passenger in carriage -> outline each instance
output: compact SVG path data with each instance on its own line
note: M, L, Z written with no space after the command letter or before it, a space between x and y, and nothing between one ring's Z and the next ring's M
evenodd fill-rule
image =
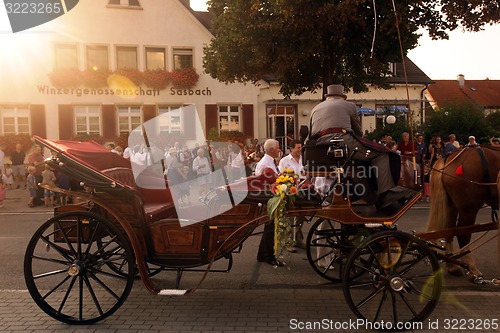
M264 225L264 230L258 250L257 259L260 262L265 262L274 266L284 266L284 263L276 259L274 255L274 223L271 222ZM278 140L268 139L264 144L265 155L256 166L255 171L255 175L259 176L263 174L265 169L271 169L277 177L279 173L276 161L275 159L278 157L281 151Z
M370 162L377 171L376 179L377 185L377 191L379 196L375 206L379 209L383 209L409 194L398 190L391 191L396 187L390 170L389 149L383 145L378 144L362 139L362 130L356 106L354 103L346 101L346 97L343 85L331 85L327 87L326 100L317 105L311 112L311 126L309 139L319 142L327 142L334 137L338 137L343 139L347 147L352 151L357 147L358 151L353 157L354 160Z

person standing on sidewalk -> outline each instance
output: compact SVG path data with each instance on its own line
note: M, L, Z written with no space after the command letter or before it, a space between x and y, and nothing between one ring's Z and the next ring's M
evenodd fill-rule
M7 180L5 175L2 172L2 170L0 170L0 208L3 208L3 202L5 199L6 180Z
M277 259L274 254L274 222L272 221L264 225L264 230L258 250L257 259L260 262L265 262L273 266L278 267L284 266L285 264ZM281 152L278 140L268 139L264 144L265 155L256 166L255 175L259 176L266 173L265 169L271 169L270 173L274 173L277 178L279 174L276 158L278 158Z
M36 184L42 182L42 173L44 169L44 158L42 154L42 149L39 145L34 145L33 151L30 155L28 159L29 165L35 167L34 176L36 180ZM33 204L37 205L41 203L44 193L43 188L37 186L36 190L37 194Z
M54 172L52 170L49 165L45 165L45 169L42 173L42 183L52 188L55 187L55 183L56 179ZM44 201L45 207L48 207L49 201L50 199L50 203L53 208L55 205L54 199L55 195L55 192L47 189L44 189Z
M27 189L29 193L29 199L28 206L32 208L33 206L34 208L34 200L36 199L37 195L37 188L38 188L35 174L36 170L37 169L33 166L29 166L28 168L27 185Z
M5 149L5 147L4 145L0 145L0 173L2 173L3 175L4 169L4 160L5 154L3 150Z
M12 169L14 180L14 188L19 189L23 185L26 189L26 167L24 163L26 156L25 152L22 150L22 146L19 142L16 146L15 150L11 153Z

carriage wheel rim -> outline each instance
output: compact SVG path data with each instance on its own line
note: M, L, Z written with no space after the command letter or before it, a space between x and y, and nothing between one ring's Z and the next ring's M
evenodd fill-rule
M71 212L58 215L44 223L34 234L26 250L24 267L26 284L33 299L42 310L52 317L60 321L71 324L88 324L97 322L107 317L113 313L123 304L131 290L134 279L134 266L128 263L130 275L126 277L110 274L105 263L109 260L117 260L114 250L123 248L128 261L135 263L132 250L125 237L117 227L97 215L87 212ZM96 247L95 240L89 239L89 244L85 244L85 237L94 237L103 231L108 240L106 246ZM93 236L88 235L84 236L83 230L90 225L89 220L97 226ZM71 228L62 228L60 222L64 219L69 219L75 223ZM76 242L72 245L68 235L63 235L69 230L76 232ZM58 243L54 235L62 235L62 240ZM57 266L56 270L52 269Z
M424 242L408 234L395 231L379 232L355 250L347 263L343 278L343 290L346 301L353 312L359 318L374 322L382 320L395 323L401 321L413 322L423 320L429 316L437 304L441 290L442 282L442 276L438 261L434 254ZM369 265L357 265L369 273L356 281L350 280L348 271L356 264L356 258L371 252L390 256L390 252L378 245L385 243L389 244L392 237L405 244L402 256L394 265L382 265L379 258L375 255L375 260ZM377 252L377 246L384 249ZM426 266L427 270L420 269Z

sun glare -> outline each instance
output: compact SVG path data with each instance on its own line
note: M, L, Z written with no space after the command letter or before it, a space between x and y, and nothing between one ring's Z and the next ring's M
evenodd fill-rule
M4 33L0 34L0 46L2 50L0 53L0 61L3 65L3 71L13 73L17 75L23 75L27 80L34 69L38 70L47 71L46 65L47 67L51 63L46 61L45 57L50 55L46 53L48 49L44 46L47 41L49 33L33 32L26 32L13 34L9 33Z

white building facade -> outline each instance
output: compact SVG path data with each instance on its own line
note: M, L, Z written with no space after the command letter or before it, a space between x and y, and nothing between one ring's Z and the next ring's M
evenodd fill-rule
M120 135L159 115L167 114L170 110L187 105L195 105L206 134L213 128L219 130L238 130L250 137L264 138L273 137L277 138L298 137L299 126L309 124L310 110L322 100L321 92L304 94L286 99L279 93L279 86L271 82L262 81L259 86L238 83L224 84L203 73L203 48L213 37L209 30L210 21L206 13L192 12L187 0L93 0L80 2L68 13L52 21L24 32L0 35L3 50L0 54L0 60L5 68L0 79L0 135L24 133L54 139L68 139L87 133L100 135L107 141L112 141ZM368 93L358 94L349 93L348 98L360 107L376 109L391 106L409 107L419 119L423 102L423 92L431 81L421 71L409 81L409 100L401 78L394 80L392 90L372 89ZM192 67L200 78L188 87L179 88L172 84L160 88L145 82L134 84L133 75L123 75L124 71L141 73L158 70L169 72ZM193 119L180 119L173 117L158 124L158 131L165 134L190 136L190 133L180 133L180 128L188 129ZM381 115L362 116L363 130L374 130ZM104 81L98 76L107 73Z

